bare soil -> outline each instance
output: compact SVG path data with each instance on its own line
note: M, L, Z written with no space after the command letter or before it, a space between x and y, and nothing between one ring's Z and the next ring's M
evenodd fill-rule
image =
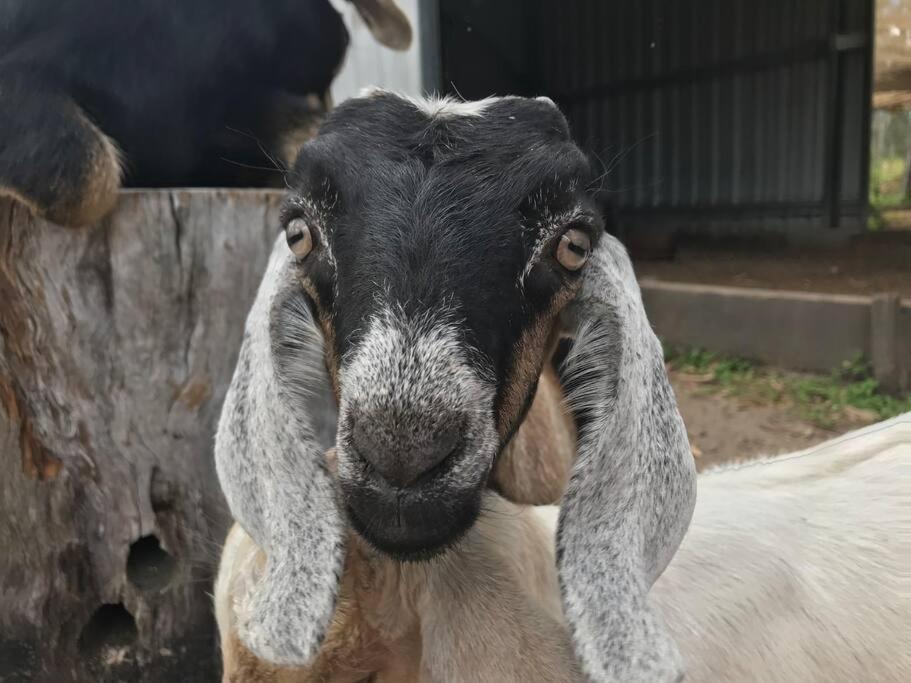
M911 299L911 231L904 233L872 234L837 248L775 249L744 246L687 246L680 249L672 260L635 262L638 277L669 281L782 290L798 290L825 293L872 295L883 292L898 292L903 298Z
M670 374L699 470L724 463L747 460L764 456L771 456L804 449L866 424L862 419L856 422L844 421L831 430L826 430L798 418L784 405L758 405L737 397L728 396L704 385L698 377L671 370Z

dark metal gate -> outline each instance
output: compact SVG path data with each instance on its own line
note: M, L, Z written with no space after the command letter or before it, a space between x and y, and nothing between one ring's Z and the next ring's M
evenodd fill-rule
M866 216L868 183L873 0L441 0L427 3L438 18L440 88L472 99L496 93L549 94L569 117L575 136L605 166L604 192L630 226L643 227L669 225L701 231L783 231L824 236L862 229Z

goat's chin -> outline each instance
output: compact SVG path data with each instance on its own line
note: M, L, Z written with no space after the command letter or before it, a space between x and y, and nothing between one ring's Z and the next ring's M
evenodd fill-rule
M363 472L352 478L340 476L338 481L348 519L356 532L371 546L380 552L399 561L424 561L441 554L457 543L475 522L480 512L484 485L483 476L476 483L455 485L444 476L435 478L415 486L404 488L393 487L370 476L369 472Z

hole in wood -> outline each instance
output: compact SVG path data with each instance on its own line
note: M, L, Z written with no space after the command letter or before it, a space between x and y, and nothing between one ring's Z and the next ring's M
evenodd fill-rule
M133 617L121 602L114 604L103 604L98 608L83 628L78 641L78 646L81 653L92 659L107 660L135 644L138 634L136 623Z
M142 537L131 545L127 562L127 577L130 583L142 591L160 591L168 585L176 572L177 566L176 560L161 547L158 538L154 535L148 535Z

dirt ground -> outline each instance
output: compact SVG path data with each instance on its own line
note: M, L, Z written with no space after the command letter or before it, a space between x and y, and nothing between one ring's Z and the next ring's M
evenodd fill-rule
M670 374L699 470L719 464L790 452L810 447L868 423L862 420L837 424L833 430L826 430L795 417L784 405L755 405L739 398L708 390L705 385L691 375L671 370Z
M910 232L870 234L841 247L809 249L778 249L745 245L725 245L681 246L672 260L637 260L635 264L638 277L669 281L829 293L870 295L895 290L911 301L911 236ZM830 431L796 417L785 405L759 405L709 389L697 378L671 369L671 376L700 469L725 462L801 450L866 424L863 420L843 421Z
M911 231L904 233L871 234L838 248L796 249L775 249L744 246L682 246L673 260L655 261L640 260L635 263L638 277L671 281L772 289L870 295L882 292L897 291L905 298L911 299Z

